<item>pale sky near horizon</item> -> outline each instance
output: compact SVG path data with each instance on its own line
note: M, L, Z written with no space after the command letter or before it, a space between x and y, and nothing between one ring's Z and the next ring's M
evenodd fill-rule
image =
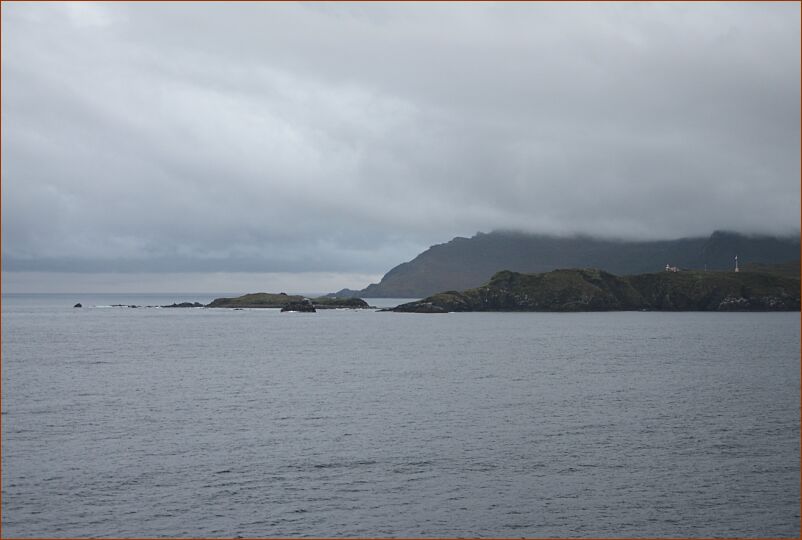
M749 233L800 234L800 3L778 3L222 3L13 2L2 5L2 291L77 291L89 287L161 291L172 285L191 292L253 290L323 291L362 287L433 244L494 229L646 239L704 236L719 228Z

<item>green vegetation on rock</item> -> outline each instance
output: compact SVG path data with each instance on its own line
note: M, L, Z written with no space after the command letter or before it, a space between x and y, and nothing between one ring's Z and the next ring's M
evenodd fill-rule
M744 265L743 270L748 272L767 273L779 275L787 277L798 278L800 277L800 260L796 260L777 264L768 264L751 262Z
M371 307L365 301L359 298L320 297L309 299L299 295L288 295L284 293L253 293L233 298L217 298L205 307L216 308L283 308L291 304L298 305L309 301L315 309L335 309L339 308L362 309Z
M364 300L355 297L351 298L331 297L325 296L310 299L316 309L339 308L344 308L361 309L371 307Z
M233 298L217 298L205 307L246 308L280 308L292 302L300 302L304 300L304 296L294 295L288 295L284 293L275 294L273 293L252 293Z
M392 311L405 312L436 313L467 311L610 311L633 310L688 311L783 311L800 309L800 280L772 274L747 272L663 272L622 277L594 269L566 269L536 274L526 274L508 271L498 272L483 286L461 292L451 291L436 294L419 301L396 306Z

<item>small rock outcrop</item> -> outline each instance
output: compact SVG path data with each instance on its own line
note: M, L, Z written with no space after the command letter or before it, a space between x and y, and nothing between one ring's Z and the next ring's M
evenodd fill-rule
M171 305L166 305L160 307L164 308L187 308L204 307L202 303L196 302L184 302L180 303L174 303Z
M310 300L306 299L302 301L292 302L287 304L281 308L281 312L309 312L313 313L316 312L315 307Z

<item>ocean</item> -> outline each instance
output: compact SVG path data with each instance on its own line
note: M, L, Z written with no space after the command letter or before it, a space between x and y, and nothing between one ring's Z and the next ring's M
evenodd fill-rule
M2 532L5 537L164 537L367 536L464 537L723 536L798 537L800 533L800 313L468 313L433 315L331 310L310 314L260 310L120 308L112 304L158 305L184 301L208 302L217 295L53 295L2 296ZM368 300L386 306L400 301Z

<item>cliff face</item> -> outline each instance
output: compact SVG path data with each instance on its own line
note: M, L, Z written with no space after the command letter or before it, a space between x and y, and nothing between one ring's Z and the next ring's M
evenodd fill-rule
M373 284L360 291L343 290L336 294L364 297L423 297L445 290L462 290L479 286L487 282L500 268L520 272L546 272L560 268L598 268L619 275L628 275L659 271L669 264L685 269L730 270L733 266L733 258L737 254L742 265L753 263L780 263L800 258L800 238L779 238L764 236L746 236L734 233L716 232L709 237L691 238L664 241L634 242L604 240L587 237L558 237L507 232L496 232L487 234L479 233L471 238L456 238L447 243L433 246L410 261L401 264L390 270L378 284Z
M682 311L784 311L800 309L800 280L769 274L742 272L664 272L622 277L598 270L578 270L570 269L538 274L525 274L508 271L499 272L484 286L460 292L452 291L437 294L416 302L401 305L392 310L400 312L441 313L456 311L610 311L633 310Z

